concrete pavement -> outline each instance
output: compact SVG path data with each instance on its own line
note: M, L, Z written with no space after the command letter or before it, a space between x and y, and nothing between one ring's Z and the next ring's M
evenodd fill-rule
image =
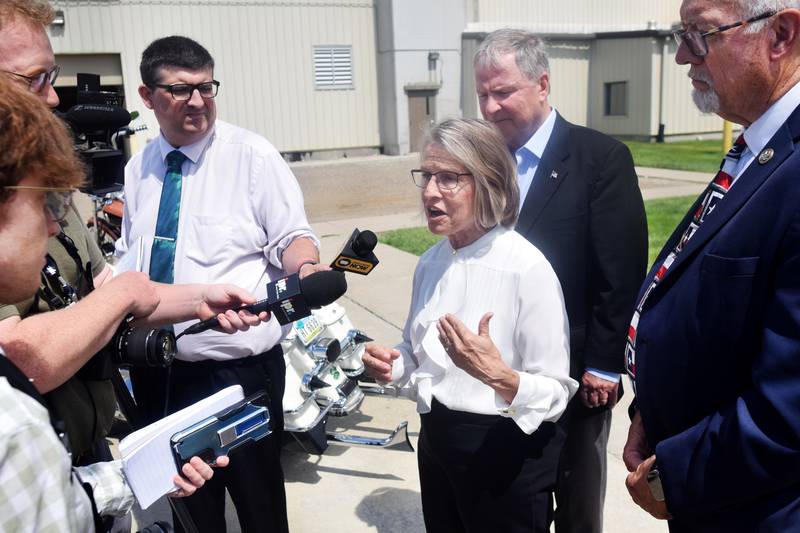
M284 462L290 525L293 532L378 532L383 533L423 531L416 460L416 455L410 452L337 446L333 444L322 456L308 455L297 444L291 444L285 449ZM315 231L322 241L323 260L332 259L354 227L376 231L425 225L418 207L418 191L411 183L407 170L416 165L416 155L397 158L374 157L342 162L301 163L292 165L305 194L308 214ZM376 253L382 262L368 277L348 276L349 290L340 302L346 309L353 324L380 342L391 345L399 340L410 301L411 281L417 257L379 243ZM652 519L631 502L624 486L626 472L620 457L628 426L626 411L629 393L615 411L609 444L605 531L611 533L665 532L667 526ZM401 421L408 420L412 442L416 445L419 423L414 404L404 399L368 395L359 412L346 418L329 418L328 429L373 436L386 434ZM698 194L710 179L711 175L637 168L644 199ZM140 524L169 517L164 503L156 505L145 514L136 513ZM228 505L229 531L239 532L233 507ZM88 207L84 199L78 202L84 212ZM336 180L336 187L331 187L331 178Z

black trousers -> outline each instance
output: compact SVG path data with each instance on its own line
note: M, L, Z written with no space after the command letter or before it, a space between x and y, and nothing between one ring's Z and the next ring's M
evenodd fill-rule
M532 435L525 435L511 419L490 415L482 415L450 410L434 398L431 413L422 414L418 456L423 512L426 528L429 533L472 532L548 532L553 517L552 494L556 481L558 459L564 437L562 430L553 423L544 423Z
M589 409L581 403L577 394L570 403L566 416L558 424L565 428L567 434L559 465L558 480L555 494L556 500L555 523L556 533L603 533L603 516L607 477L607 444L610 431L612 412L608 407Z
M173 362L169 383L169 412L174 412L231 385L240 384L246 396L265 389L269 398L272 434L233 453L228 467L215 470L214 477L192 496L183 499L199 532L225 533L225 489L227 489L236 508L242 532L288 532L288 525L283 471L280 462L280 454L283 426L282 400L285 382L285 365L280 345L262 354L230 361ZM144 410L152 415L159 412L159 405L163 410L164 386L156 382L153 388L141 390L141 377L131 372L135 396L142 399ZM183 531L176 519L176 532Z

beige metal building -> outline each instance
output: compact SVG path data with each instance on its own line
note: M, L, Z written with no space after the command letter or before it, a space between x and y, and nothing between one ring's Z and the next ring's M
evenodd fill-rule
M671 28L678 23L680 0L662 0L658 2L643 2L639 0L472 0L470 8L471 19L462 35L464 116L479 116L475 95L471 56L487 32L503 27L522 27L541 35L547 40L551 71L551 102L568 120L617 136L647 139L658 138L660 130L666 138L713 134L721 131L721 120L714 115L700 113L692 103L687 67L675 64L676 43L671 38Z
M159 132L154 117L143 105L138 96L140 54L153 39L169 35L185 35L203 44L216 59L215 77L222 82L217 100L220 118L263 134L281 151L303 153L329 150L339 154L355 150L377 150L381 143L379 134L374 9L372 0L61 0L52 3L61 13L61 23L50 29L54 50L63 69L58 85L75 86L75 72L100 73L103 85L117 85L123 88L128 109L140 111L149 128L141 137L154 137Z
M221 118L263 134L290 158L353 155L376 153L400 154L416 150L426 125L450 116L478 116L471 56L486 33L503 26L525 27L546 37L551 58L552 104L568 119L621 137L656 138L662 125L665 137L708 134L722 128L717 117L701 114L692 106L686 68L674 64L675 47L668 30L677 22L680 0L645 2L638 0L52 0L60 15L51 30L53 45L63 72L58 84L66 106L77 72L98 72L104 86L123 90L129 110L138 110L149 129L137 136L139 146L159 132L153 115L140 103L138 65L141 52L154 38L175 34L190 36L206 46L218 62L214 76L222 82L217 102Z

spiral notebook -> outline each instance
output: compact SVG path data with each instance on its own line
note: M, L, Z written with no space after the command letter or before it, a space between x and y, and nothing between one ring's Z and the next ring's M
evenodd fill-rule
M241 386L235 385L218 392L198 402L137 431L132 433L120 441L119 450L122 457L124 474L141 508L146 509L162 496L177 489L172 480L178 471L170 446L170 438L175 434L231 406L244 399L244 394Z

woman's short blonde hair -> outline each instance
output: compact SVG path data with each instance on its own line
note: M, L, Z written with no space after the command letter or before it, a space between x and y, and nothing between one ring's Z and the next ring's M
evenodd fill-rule
M475 201L474 210L476 221L481 228L488 230L499 224L507 228L513 228L517 220L520 200L516 174L516 166L503 138L496 128L486 121L479 119L447 119L432 127L426 135L421 153L423 158L428 146L436 144L465 167L475 180Z

